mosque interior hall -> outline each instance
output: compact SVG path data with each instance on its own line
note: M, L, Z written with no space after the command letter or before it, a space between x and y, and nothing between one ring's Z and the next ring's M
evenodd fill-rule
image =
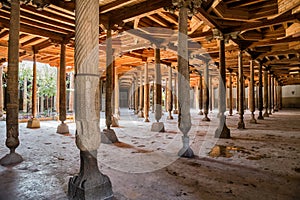
M0 0L0 200L56 199L63 200L231 200L239 199L260 200L300 200L300 0L292 0Z

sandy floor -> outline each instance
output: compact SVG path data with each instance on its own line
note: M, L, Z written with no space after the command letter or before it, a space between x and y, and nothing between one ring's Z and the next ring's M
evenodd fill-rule
M216 111L210 114L211 122L201 122L202 116L197 115L196 111L192 111L193 121L193 126L190 132L190 142L196 156L194 159L177 158L177 153L181 147L181 135L177 128L177 116L172 120L166 120L166 113L162 120L165 124L166 133L158 133L150 132L151 123L144 123L142 119L138 119L131 111L122 108L121 113L120 128L115 128L120 142L114 145L101 144L98 153L99 169L110 177L116 199L159 200L169 200L228 199L283 199L300 199L300 110L285 110L275 113L268 118L258 121L258 125L248 123L250 119L249 113L245 114L246 130L237 130L238 114L227 118L227 124L231 131L232 139L215 139L213 135L218 123L216 116ZM60 135L55 133L58 122L54 121L41 122L41 128L32 130L26 128L26 124L20 123L20 139L21 143L17 150L24 158L24 163L8 168L0 166L0 199L6 200L39 199L66 199L68 179L79 171L79 151L76 147L74 141L75 123L68 123L71 134L67 135ZM0 157L9 152L5 145L5 121L0 121ZM103 112L100 127L104 127ZM151 119L153 123L153 115Z

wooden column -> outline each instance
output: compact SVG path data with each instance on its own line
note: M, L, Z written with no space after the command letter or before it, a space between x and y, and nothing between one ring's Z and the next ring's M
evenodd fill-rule
M143 87L144 89L143 84L143 73L141 68L140 75L140 79L139 77L140 82L139 89L139 110L138 117L142 118L144 117L143 110L143 103L144 105L143 98L143 89L144 91Z
M59 80L60 78L59 93L59 97L60 95L59 102L59 119L61 122L57 129L57 133L64 134L69 132L68 126L64 122L66 119L66 110L67 112L66 103L66 47L64 43L61 44L60 63L60 73Z
M279 103L278 101L278 109L281 110L282 108L282 85L280 82L279 84L278 99Z
M175 70L174 83L174 88L175 92L173 100L174 100L174 109L173 114L178 114L178 75L177 70Z
M178 95L179 109L178 122L178 126L180 130L183 134L182 138L183 142L183 147L177 154L182 157L186 157L190 158L195 156L189 144L189 139L188 132L190 131L191 127L190 103L190 79L189 75L188 54L188 39L187 35L188 23L188 5L183 5L179 9L179 19L178 27L179 25L178 38ZM186 4L189 2L184 2Z
M250 80L248 89L249 95L249 109L251 113L251 118L250 123L257 123L256 121L254 111L255 113L255 102L254 85L254 67L253 60L250 60Z
M19 50L19 42L20 20L20 4L19 0L11 0L11 10L9 32L8 57L8 68L7 91L8 98L7 99L6 126L6 146L10 149L10 153L6 155L0 159L0 165L10 165L19 163L23 161L21 156L14 151L19 145L19 132L18 113L19 109L18 92L18 88Z
M72 112L73 112L74 108L74 72L71 72L70 75L70 84L69 99L69 111ZM100 112L102 110L101 107L100 105ZM100 100L100 104L101 106L101 98ZM102 87L102 83L100 86ZM101 82L100 80L99 84ZM100 91L101 93L101 88ZM101 94L100 95L101 97Z
M275 85L275 80L273 72L271 75L271 96L272 102L271 103L272 105L271 110L272 108L272 113L276 112L275 111L275 89L274 91Z
M3 89L3 78L2 80L3 72L3 67L0 63L0 117L4 116L3 115L3 102L4 98ZM24 91L27 90L27 86L26 89L24 86ZM26 108L26 113L27 111L27 106Z
M242 50L239 50L238 55L238 68L239 80L238 78L239 84L239 115L238 129L245 129L244 118L244 84L243 64L242 55Z
M237 113L235 114L239 114L239 101L240 103L239 94L239 89L240 91L239 87L240 89L239 82L239 76L237 71L236 76L236 109Z
M167 109L169 114L167 118L167 119L172 120L173 118L172 114L173 106L173 97L172 99L173 95L172 82L172 67L170 66L168 66L168 87L166 88L168 91L167 96L168 94L167 99Z
M76 23L75 30L75 99L76 105L75 109L76 129L76 144L80 151L80 169L79 174L69 179L68 192L69 199L81 199L85 200L90 199L107 199L112 198L113 194L110 179L99 171L97 157L97 150L100 144L100 128L99 124L100 120L99 97L99 77L100 79L99 68L99 0L76 0L75 23ZM106 49L111 53L111 48ZM111 98L111 92L107 97ZM113 84L106 84L111 86Z
M155 99L154 101L155 95L155 81L153 76L152 79L153 77L152 90L152 108L151 112L154 113L155 111Z
M102 112L102 107L103 107L102 103L103 93L103 79L100 78L99 83L99 102L100 112ZM73 78L74 80L74 77ZM73 106L74 108L74 105Z
M265 111L263 115L263 117L269 117L268 106L269 101L268 98L269 94L268 96L268 72L267 68L265 68L263 74L264 78L263 76L264 81L263 79L264 99L263 98L264 103L264 107Z
M117 69L115 69L114 72L114 116L118 121L120 118L119 102L119 77L117 71Z
M40 123L39 119L36 118L38 105L37 106L38 101L37 96L37 74L36 57L36 53L37 53L35 49L33 47L33 53L34 51L33 58L33 71L32 88L32 114L31 119L28 120L27 124L27 128L40 128Z
M167 104L168 97L167 99L168 95L168 88L167 90L168 86L168 78L166 78L165 81L165 91L164 89L165 93L165 97L164 102L165 112L169 111L167 110L168 102Z
M211 74L209 77L209 84L210 88L209 97L209 105L211 113L213 109L214 97L214 93L213 95L214 91L213 85L212 81L213 77Z
M197 114L202 115L203 115L203 110L202 112L203 106L203 80L201 72L199 74L199 113Z
M134 85L135 84L134 99L134 113L137 114L138 114L138 109L139 95L139 94L138 79L136 75L135 77L135 81Z
M269 69L268 76L268 107L269 105L268 114L271 115L272 115L272 97L273 99L272 94L272 81L271 72Z
M229 70L229 116L232 116L233 114L233 95L232 80L232 71L234 70L230 69Z
M60 70L57 66L56 71L57 69L56 74L57 72L56 76L57 74L56 79L56 87L57 85L56 89L56 93L55 104L55 109L58 116L59 112L59 90L60 80L59 78L60 74Z
M208 117L209 101L209 62L207 61L205 61L204 74L204 95L203 93L204 101L204 115L205 115L203 119L201 120L204 121L210 121L210 119Z
M150 122L149 117L149 109L150 105L149 92L149 85L148 68L148 62L145 63L144 74L144 122Z
M113 50L112 46L111 29L109 22L107 25L107 29L106 50L106 86L105 107L106 127L106 129L104 129L101 135L101 141L104 143L113 143L118 142L118 139L113 129L110 128L113 126L118 126L118 124L117 119L113 117L113 109L112 105L113 93L113 87L114 81L113 77L114 73L114 67Z
M274 112L277 111L278 111L278 82L274 76Z
M259 114L258 118L259 120L263 120L264 118L262 113L263 109L263 95L262 91L263 87L262 74L263 73L262 68L262 64L263 63L259 62L259 78L258 93L258 106Z
M107 45L106 54L106 89L105 106L106 126L108 130L109 130L112 124L112 100L113 80L113 54L111 34L111 29L112 28L108 27L107 32L107 38L106 43L107 41L106 47Z
M227 126L226 123L226 117L224 114L226 110L226 74L225 55L225 43L223 39L219 39L221 40L218 40L219 46L219 57L220 61L219 68L219 94L218 98L219 116L219 125L216 131L215 132L215 137L218 138L230 138L230 131Z
M23 112L26 113L27 113L28 108L27 105L27 93L28 95L27 90L27 77L24 77L23 90L24 88L23 93ZM2 71L0 74L1 79L0 81L2 81ZM2 90L2 86L1 88L0 90ZM2 84L0 85L1 87L2 85ZM2 94L3 96L3 91ZM1 68L0 70L2 70Z
M155 118L156 122L153 123L151 129L151 131L158 132L164 132L164 126L163 122L159 122L162 116L162 93L161 76L160 57L160 50L159 48L155 48L154 52L155 62L155 95L154 99L155 113Z

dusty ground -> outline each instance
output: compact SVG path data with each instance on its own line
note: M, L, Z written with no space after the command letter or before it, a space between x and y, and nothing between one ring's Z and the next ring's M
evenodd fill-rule
M130 112L124 109L121 113L120 127L115 129L121 143L113 145L101 144L98 155L99 167L103 173L107 174L111 180L116 199L158 200L239 199L283 199L300 199L300 110L284 110L276 113L256 124L248 124L250 117L247 112L245 116L246 130L237 130L238 114L227 118L227 123L231 131L232 139L224 139L216 140L213 136L218 123L215 115L216 111L210 114L211 122L201 122L202 116L197 115L196 111L192 112L193 120L193 126L190 132L190 140L194 152L197 156L193 159L183 159L176 156L181 146L181 135L177 128L176 115L174 121L166 120L166 113L162 119L165 123L166 133L154 133L149 131L152 123L145 123ZM75 123L68 123L71 134L67 135L60 135L55 133L58 122L54 121L41 122L41 128L32 130L26 128L26 124L20 123L20 139L21 143L17 150L24 158L24 163L11 167L0 167L0 199L8 200L37 199L67 199L66 195L68 179L79 171L79 151L74 144L74 137ZM9 151L5 146L5 121L0 121L0 157L4 156ZM101 121L101 127L104 128L104 121L102 116Z

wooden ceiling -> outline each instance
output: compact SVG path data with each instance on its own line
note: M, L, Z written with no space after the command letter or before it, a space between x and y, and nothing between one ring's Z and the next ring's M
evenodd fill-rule
M254 59L257 66L260 61L265 67L269 67L281 84L300 84L300 0L203 0L201 7L197 9L197 13L190 16L188 33L189 39L191 82L193 86L200 75L196 72L204 68L204 60L210 60L210 74L217 75L217 68L219 60L219 50L217 39L224 37L226 44L226 67L237 73L237 53L241 48L243 52L244 75L249 77L249 67L250 59ZM129 86L133 77L141 70L146 61L149 62L150 74L153 78L154 55L153 50L159 43L161 47L161 63L177 68L177 46L178 12L173 9L172 0L99 0L99 16L100 20L99 49L100 70L105 71L105 44L106 34L105 25L109 20L113 25L113 46L115 54L115 62L117 71L121 76L122 87ZM74 66L75 6L74 0L33 0L21 5L20 60L32 60L33 49L38 50L37 58L39 62L48 63L52 66L59 67L60 53L60 45L61 41L67 41L67 49L66 58L67 66ZM6 0L0 0L0 63L7 60L10 11L10 3ZM37 7L36 2L47 4L43 8ZM162 72L167 75L167 69Z

